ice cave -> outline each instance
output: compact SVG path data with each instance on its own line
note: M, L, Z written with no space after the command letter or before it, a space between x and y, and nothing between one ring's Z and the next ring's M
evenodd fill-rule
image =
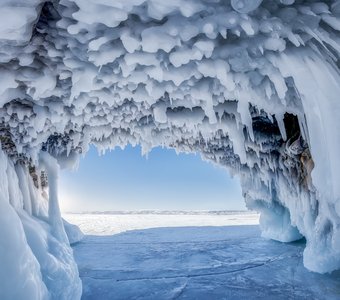
M79 236L77 229L63 224L58 204L58 169L69 167L94 144L101 151L128 144L141 145L145 153L156 146L174 148L181 152L197 152L213 163L223 165L240 178L247 207L261 213L260 223L263 237L288 242L305 237L304 266L311 271L325 273L340 269L340 68L340 0L335 0L84 0L1 0L0 5L0 139L1 143L0 158L0 281L4 283L0 299L80 299L81 284L70 246Z

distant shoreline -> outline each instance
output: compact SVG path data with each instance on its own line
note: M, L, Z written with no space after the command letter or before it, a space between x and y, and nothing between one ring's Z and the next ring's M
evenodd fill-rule
M259 214L255 211L243 210L195 210L191 211L183 210L121 210L116 211L95 211L73 212L64 212L61 214L78 214L82 215L82 214L105 215L227 215L248 214L255 214L253 215Z

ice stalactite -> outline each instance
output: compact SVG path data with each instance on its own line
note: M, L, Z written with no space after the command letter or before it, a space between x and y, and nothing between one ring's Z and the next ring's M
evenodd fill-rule
M53 234L59 241L63 243L67 243L68 239L64 228L59 206L58 197L58 180L59 166L55 158L54 158L46 152L40 152L40 165L42 165L47 172L47 176L49 188L49 198L48 213L48 217Z

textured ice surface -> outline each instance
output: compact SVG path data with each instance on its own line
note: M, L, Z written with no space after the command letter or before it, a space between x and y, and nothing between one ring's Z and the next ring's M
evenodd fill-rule
M102 236L88 235L78 244L74 246L74 252L83 284L83 300L107 298L118 299L209 299L213 300L226 299L289 299L300 300L304 299L323 300L337 299L340 291L340 274L322 275L310 272L303 267L302 258L304 243L300 242L285 244L261 238L258 226L226 226L158 228L130 231L118 234ZM244 225L248 222L239 216L238 221ZM191 223L190 216L186 216L189 225ZM94 219L87 220L94 225ZM169 222L165 215L164 222Z
M204 158L224 166L240 177L247 206L261 213L260 225L264 236L288 242L306 236L307 243L304 255L304 265L311 270L324 273L340 268L340 167L339 150L340 80L338 62L340 47L340 1L288 0L268 0L264 1L232 0L62 0L58 1L22 0L5 0L0 3L0 127L2 145L14 165L21 189L11 189L10 204L23 224L25 219L18 212L23 209L30 219L35 220L37 206L26 179L22 180L30 167L43 163L41 151L50 153L61 166L71 165L80 153L85 154L92 142L100 151L129 144L142 144L144 154L154 146L174 147L179 151L200 152ZM53 236L62 249L67 250L65 234L58 207L55 176L47 174L51 181L50 202L45 222L49 223L48 238ZM53 173L56 165L49 157L46 170ZM32 277L39 283L39 271L31 267ZM59 290L63 298L67 297L68 289ZM6 188L1 190L2 198L7 198ZM75 273L71 266L65 278ZM55 286L65 279L60 275ZM17 259L15 253L7 259ZM6 175L5 182L13 175Z

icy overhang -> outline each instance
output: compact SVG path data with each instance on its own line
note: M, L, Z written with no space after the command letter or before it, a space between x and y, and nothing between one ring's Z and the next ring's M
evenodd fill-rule
M263 235L283 241L291 241L305 236L307 240L305 263L310 269L324 272L340 267L340 184L340 160L338 156L340 137L336 129L339 124L340 103L338 97L340 93L338 60L339 56L340 1L269 0L265 1L235 0L230 1L208 0L95 0L25 1L9 0L1 3L0 14L1 25L0 34L0 100L1 138L5 147L22 154L37 165L40 150L48 151L61 162L80 153L86 153L90 143L95 143L100 150L131 144L141 144L146 153L151 147L160 145L184 151L200 152L205 158L225 166L240 176L247 205L262 212Z

